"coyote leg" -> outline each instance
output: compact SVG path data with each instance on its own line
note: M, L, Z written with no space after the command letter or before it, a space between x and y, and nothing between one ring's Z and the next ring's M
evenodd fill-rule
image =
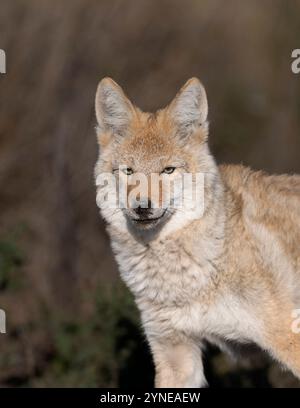
M300 378L300 333L293 332L292 308L285 308L285 312L283 313L278 312L276 318L266 324L267 333L266 340L264 347L280 362L293 372L296 377Z
M275 338L270 346L270 351L273 355L273 356L294 373L294 375L300 379L300 335L298 334L281 333L280 337Z
M168 340L164 340L160 339L159 341L150 342L153 354L156 372L155 385L158 388L172 388L201 387L206 386L206 381L204 375L200 345L197 344L189 340L174 344Z

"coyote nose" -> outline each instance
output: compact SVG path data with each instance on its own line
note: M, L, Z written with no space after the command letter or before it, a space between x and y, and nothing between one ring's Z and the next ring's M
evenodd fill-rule
M144 202L136 208L134 210L137 215L142 216L149 216L147 215L151 214L151 200L148 199L148 200Z

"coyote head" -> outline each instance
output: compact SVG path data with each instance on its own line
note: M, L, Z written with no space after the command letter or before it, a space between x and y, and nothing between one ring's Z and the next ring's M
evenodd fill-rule
M167 107L154 113L145 113L131 103L119 85L109 78L104 78L98 85L95 104L97 122L97 135L100 151L95 171L97 183L97 202L106 221L121 230L129 227L138 231L151 231L164 229L168 231L180 228L192 220L201 216L201 206L197 209L192 206L191 202L203 184L203 179L196 174L204 175L204 191L209 187L217 171L207 146L208 128L207 116L208 107L205 89L198 79L192 78L185 84Z

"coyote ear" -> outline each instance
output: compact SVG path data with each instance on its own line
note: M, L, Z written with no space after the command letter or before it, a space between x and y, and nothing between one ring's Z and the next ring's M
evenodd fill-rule
M168 110L169 110L174 121L179 129L179 133L183 136L190 134L192 130L198 127L203 126L206 131L207 127L208 103L205 88L197 78L192 78L185 83L169 106Z
M124 93L120 86L110 78L107 77L101 80L97 89L95 103L95 107L96 115L100 132L109 132L116 135L121 135L126 129L132 117L134 109L131 103Z

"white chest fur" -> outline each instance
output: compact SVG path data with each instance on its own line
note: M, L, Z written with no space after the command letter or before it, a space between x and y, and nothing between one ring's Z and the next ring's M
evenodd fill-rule
M113 247L122 277L134 294L141 313L144 327L148 335L159 336L167 336L175 332L190 336L202 338L217 335L233 340L247 339L248 333L255 333L259 332L256 319L252 319L245 306L227 290L221 290L219 283L219 271L216 264L209 260L206 253L194 257L179 241L165 241L146 246L123 240L113 240ZM201 243L197 246L201 249Z
M124 243L113 241L113 247L122 277L134 294L137 299L166 306L179 305L183 305L192 299L196 299L199 295L199 293L211 279L211 265L203 260L203 262L195 259L187 252L183 244L169 240L163 242L159 241L147 246L142 245L135 242L127 242L126 246Z

